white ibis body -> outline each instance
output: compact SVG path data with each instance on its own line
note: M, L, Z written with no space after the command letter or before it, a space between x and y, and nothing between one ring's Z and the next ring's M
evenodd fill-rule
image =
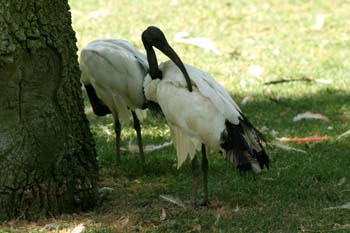
M134 123L134 127L137 133L140 155L142 160L144 160L144 155L142 143L140 123L138 117L145 115L140 111L146 107L146 100L143 93L143 84L144 78L149 69L147 59L145 55L141 53L128 42L124 40L117 40L108 39L104 40L97 40L90 43L82 49L80 57L80 66L82 73L81 80L85 87L93 110L96 115L101 116L111 113L114 119L114 127L116 135L116 160L120 161L120 146L121 124L125 124L129 122L130 118L133 117Z
M192 161L192 166L194 178L193 187L193 202L196 206L197 200L198 166L196 156L197 151L202 150L203 157L202 162L202 166L204 185L204 204L208 204L207 174L208 166L206 151L220 152L231 162L236 165L238 169L245 171L251 170L258 174L264 166L269 167L269 159L264 150L259 133L242 113L238 106L224 88L210 76L202 71L190 65L178 65L179 61L173 58L172 49L166 48L168 44L162 32L158 28L150 27L141 35L145 46L150 66L150 75L146 75L144 86L145 95L148 100L158 103L170 127L177 151L178 167L189 157ZM166 53L172 61L166 61L158 66L156 62L155 53L149 48L153 46L169 53ZM191 90L189 90L187 76L191 79Z

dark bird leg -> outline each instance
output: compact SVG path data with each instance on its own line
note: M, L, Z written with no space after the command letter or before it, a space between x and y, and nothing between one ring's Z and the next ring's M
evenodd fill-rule
M197 156L195 155L192 161L192 167L193 181L192 198L192 202L195 208L196 207L198 206L197 201L197 196L198 184L199 168L198 163Z
M137 117L136 113L133 111L131 111L132 113L134 124L134 128L137 134L137 138L139 149L141 161L144 162L145 160L145 158L143 148L141 133L141 129L139 119Z
M116 162L119 163L120 161L120 154L121 138L121 125L118 118L116 117L115 116L114 123L114 128L116 136Z
M203 178L203 182L204 198L202 204L201 202L201 206L207 206L211 203L209 203L208 194L208 161L206 153L206 149L204 144L202 144L202 168Z

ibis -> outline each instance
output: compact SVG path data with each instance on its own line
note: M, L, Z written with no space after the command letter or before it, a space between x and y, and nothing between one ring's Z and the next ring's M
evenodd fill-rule
M145 113L140 110L147 108L147 102L144 96L143 89L144 78L148 72L149 68L146 56L138 51L132 44L125 40L104 39L90 42L87 46L82 49L80 56L81 80L85 88L94 113L98 116L103 116L108 114L112 114L114 121L114 128L116 136L116 160L120 161L120 149L122 124L126 124L133 118L133 126L136 131L141 161L145 160L141 135L141 128L139 118L143 118Z
M158 27L150 26L142 33L142 39L147 55L150 71L147 75L144 82L145 98L159 104L170 128L172 137L176 146L177 156L177 166L180 167L187 158L191 158L193 178L192 201L194 205L198 207L197 195L199 167L196 155L197 150L202 152L202 167L204 196L202 204L209 205L208 190L208 165L207 152L219 152L241 171L252 171L259 174L264 167L269 168L269 159L263 147L263 137L244 115L239 107L224 88L208 74L188 64L184 64L168 43L162 31ZM158 65L157 58L153 46L171 59Z

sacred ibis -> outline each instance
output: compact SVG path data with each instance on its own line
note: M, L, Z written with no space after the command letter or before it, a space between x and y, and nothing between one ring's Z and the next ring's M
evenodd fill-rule
M141 129L139 120L144 114L141 110L147 108L147 102L143 93L143 86L144 78L148 72L149 68L146 56L138 51L135 47L125 40L106 39L93 41L83 48L80 56L81 80L85 87L94 113L99 116L103 116L110 113L114 116L114 128L116 136L116 160L120 161L120 146L121 124L127 124L132 116L134 123L134 127L136 131L141 160L144 161L144 155L141 134Z
M193 185L192 201L195 206L197 205L198 167L196 152L202 150L202 167L204 187L204 199L202 204L209 205L207 182L208 161L206 151L220 152L241 171L247 171L251 170L255 173L259 173L264 166L269 167L269 159L262 145L262 137L258 130L251 124L225 89L209 75L194 67L186 64L184 65L169 44L161 30L151 25L142 33L142 38L150 68L150 73L146 76L144 84L145 97L150 101L158 103L170 127L173 139L176 145L177 155L177 164L179 168L189 155L192 161ZM161 63L158 68L157 59L153 47L157 48L168 56L171 60Z

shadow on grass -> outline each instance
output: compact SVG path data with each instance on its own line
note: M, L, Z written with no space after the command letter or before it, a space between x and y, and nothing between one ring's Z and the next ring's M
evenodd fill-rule
M122 163L118 165L113 164L114 148L114 141L105 142L105 135L95 134L101 169L101 180L103 184L114 188L112 195L95 210L100 214L111 213L116 219L128 216L130 222L125 230L140 229L162 232L175 232L194 231L198 226L212 232L296 232L301 226L308 229L325 231L333 229L334 223L345 224L350 217L350 213L342 211L323 211L328 207L341 205L349 201L350 182L346 177L350 177L350 166L348 138L336 139L336 136L350 129L350 98L348 93L336 90L326 89L315 94L306 95L295 98L281 98L276 102L264 96L254 97L254 101L242 106L242 110L252 123L265 132L271 141L274 137L270 134L272 129L277 131L277 137L298 137L316 135L327 135L333 138L328 141L316 143L296 144L292 146L305 150L306 154L282 150L268 146L267 150L272 160L272 167L255 178L239 176L234 168L223 159L219 154L209 155L209 193L212 204L210 208L200 209L183 209L160 199L159 194L168 194L179 198L189 205L191 196L192 175L189 160L178 170L176 166L175 149L170 147L146 154L147 162L142 166L137 153L127 154L122 157ZM159 135L152 135L152 131L147 131L147 127L155 126L160 121L160 129L166 129L165 120L154 118L149 114L150 118L143 123L146 134L142 135L147 142L158 144L170 139L168 135L166 139ZM331 121L307 120L293 122L292 119L296 114L308 111L325 114ZM162 208L166 208L170 221L160 221L159 217ZM234 96L239 104L243 96ZM102 151L101 148L110 148ZM92 120L93 125L97 119ZM345 178L345 182L339 183Z

